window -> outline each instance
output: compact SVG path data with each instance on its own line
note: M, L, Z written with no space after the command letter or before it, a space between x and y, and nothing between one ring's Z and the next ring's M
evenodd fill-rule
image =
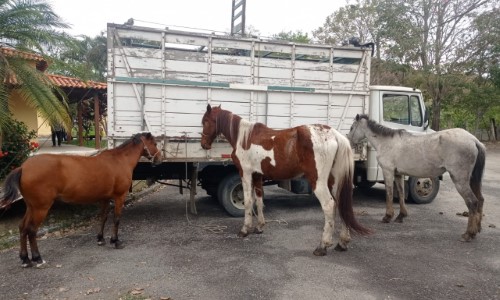
M387 122L391 122L406 125L418 126L422 126L422 117L420 104L418 96L412 95L410 98L408 95L388 94L383 94L383 120Z
M419 97L414 95L410 97L410 106L411 112L410 110L411 116L411 125L413 126L417 126L419 127L423 125L423 120L421 111L420 106Z

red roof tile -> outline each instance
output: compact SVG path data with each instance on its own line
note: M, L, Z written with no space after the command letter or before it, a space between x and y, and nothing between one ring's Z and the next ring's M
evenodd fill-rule
M46 60L41 55L34 53L27 52L18 50L10 47L6 47L0 46L0 52L7 56L13 57L17 56L28 60L39 61L41 61Z
M53 84L59 87L64 88L82 88L87 89L94 88L92 89L104 90L108 88L106 83L91 81L86 81L76 78L59 75L51 74L47 74L48 77ZM10 47L6 47L0 46L0 52L7 56L13 57L17 56L23 58L27 60L31 60L39 62L45 62L45 60L42 56L38 54L21 51ZM18 84L17 79L13 76L9 76L5 81L6 83L14 85ZM42 71L44 71L45 67Z
M61 75L47 74L48 77L54 85L55 85L62 88L66 87L73 88L81 88L88 89L92 88L94 89L103 90L107 89L107 85L106 83L91 81L84 81L80 79L76 78L63 76Z

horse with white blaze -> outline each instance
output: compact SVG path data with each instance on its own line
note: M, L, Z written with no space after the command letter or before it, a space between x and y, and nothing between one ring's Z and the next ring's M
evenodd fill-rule
M208 105L202 120L203 130L201 144L202 148L208 150L217 136L221 133L232 146L233 150L231 157L238 170L242 180L245 207L244 224L238 236L244 237L253 232L262 234L265 223L263 212L263 180L284 180L304 176L308 179L314 193L320 202L325 216L324 230L320 244L313 253L319 256L326 255L326 249L333 244L332 236L334 231L335 212L338 208L343 223L339 242L335 250L347 250L347 245L350 240L349 228L363 235L372 232L358 223L354 216L352 205L353 177L353 154L349 142L346 137L330 127L322 125L305 125L282 130L274 130L261 123L253 123L245 120L229 111ZM257 228L252 227L252 210L255 200L257 205Z

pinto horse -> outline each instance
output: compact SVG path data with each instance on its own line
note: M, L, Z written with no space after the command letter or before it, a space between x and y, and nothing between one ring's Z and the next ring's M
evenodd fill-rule
M349 228L361 234L367 234L371 231L358 223L354 216L352 205L353 179L353 154L348 140L335 130L327 126L319 125L300 126L293 128L281 130L273 130L261 123L251 123L245 120L229 111L208 105L207 110L202 119L203 130L201 144L202 148L208 150L216 137L221 134L226 138L233 148L232 159L239 171L242 181L245 209L244 224L238 235L244 237L253 232L262 234L265 223L263 212L263 179L278 180L284 180L293 178L303 175L308 179L314 193L320 202L325 216L325 225L320 245L314 250L314 255L321 256L326 255L326 249L333 244L332 238L334 230L335 209L338 209L343 223L339 242L335 250L347 250L347 245L350 240ZM252 209L255 200L257 205L257 217L258 223L256 228L252 228ZM332 188L337 192L332 195Z
M377 151L377 160L383 172L384 181L386 186L386 213L382 221L386 223L390 222L394 215L393 202L393 187L395 182L400 201L400 212L395 221L400 222L408 215L404 201L404 194L403 175L418 177L437 177L448 171L457 190L464 200L469 210L468 224L466 232L462 236L462 241L470 241L480 232L484 199L481 190L482 177L484 172L486 151L484 146L478 139L468 132L459 128L445 130L428 134L413 134L401 129L397 130L385 127L369 119L367 115L357 115L349 133L348 138L355 144L367 139Z
M55 200L60 200L68 203L85 204L100 202L101 206L101 225L97 237L99 246L104 244L103 232L105 223L109 212L110 200L114 199L114 227L110 242L117 248L121 248L121 242L118 238L118 229L124 201L132 182L132 172L142 155L154 163L161 163L161 153L157 146L154 136L149 133L139 133L114 149L106 150L95 156L60 155L54 154L42 154L31 157L9 174L5 181L5 191L4 198L0 200L0 207L7 207L18 197L18 190L20 191L26 204L26 212L19 226L20 232L20 258L22 262L22 268L32 266L32 262L39 266L45 263L39 252L36 237L38 229ZM27 244L28 238L30 244L32 257L30 262L28 255Z

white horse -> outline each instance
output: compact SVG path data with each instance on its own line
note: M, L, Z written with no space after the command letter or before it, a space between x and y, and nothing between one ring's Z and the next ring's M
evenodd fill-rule
M481 229L481 222L484 199L481 192L481 183L485 165L486 147L475 137L465 130L458 128L450 129L428 134L413 134L401 129L397 130L385 127L370 119L365 115L357 115L349 133L348 138L355 144L367 139L377 151L377 160L382 169L386 188L386 213L382 222L390 222L394 215L393 202L393 186L395 182L400 201L400 212L396 219L397 223L402 221L408 215L404 201L404 194L403 175L418 177L437 177L448 171L457 190L464 200L469 210L469 214L467 230L462 236L462 241L470 241Z

